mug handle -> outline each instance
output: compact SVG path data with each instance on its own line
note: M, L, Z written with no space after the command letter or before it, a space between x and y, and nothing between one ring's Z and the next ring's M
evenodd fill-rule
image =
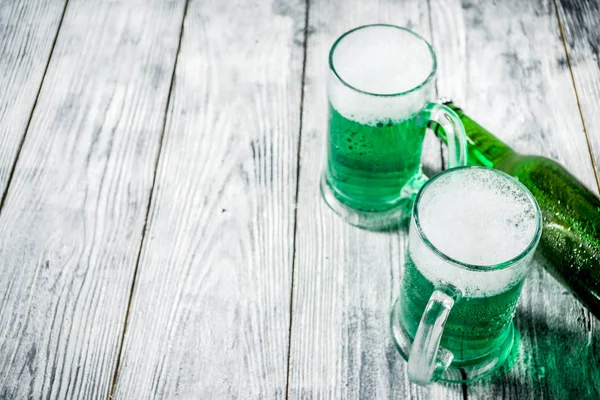
M423 117L428 121L435 122L442 127L447 137L448 155L447 168L459 167L467 165L467 136L463 125L457 114L450 108L445 105L433 102L429 102L421 112ZM402 189L401 194L406 211L403 215L408 218L418 192L429 178L420 171L406 183Z
M446 321L454 304L462 295L459 289L447 284L439 282L429 300L418 327L411 348L408 361L408 376L411 381L422 385L426 385L438 380L453 360L454 356L451 352L440 347L440 343ZM448 149L447 169L467 165L467 136L463 125L457 114L450 108L442 104L429 102L423 110L423 116L429 121L435 122L442 127L447 137ZM418 192L428 179L420 170L402 189L401 196L407 203L408 211L412 207ZM403 214L409 216L410 212Z
M440 343L446 321L454 304L462 295L460 290L448 284L438 283L435 290L429 300L419 324L415 337L413 341L408 359L408 376L410 381L422 385L427 385L438 380L443 373L448 368L454 357L453 353L446 349L440 347Z

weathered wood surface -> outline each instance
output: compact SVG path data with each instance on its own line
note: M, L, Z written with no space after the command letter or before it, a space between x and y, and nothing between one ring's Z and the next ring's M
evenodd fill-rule
M167 124L127 330L115 393L117 399L147 398L182 399L205 398L285 398L286 386L294 226L305 12L305 1L248 2L241 0L208 3L198 0L190 0L167 118Z
M0 193L4 193L28 124L44 76L66 4L66 0L44 0L42 1L0 1L0 169Z
M516 0L499 2L445 0L432 7L433 39L440 63L438 86L440 93L451 96L477 121L522 153L544 155L560 162L597 193L597 187L558 24L554 3L550 0L524 2ZM506 375L501 374L478 383L467 385L467 398L556 399L600 399L600 368L599 363L600 323L540 267L536 266L526 283L517 312L516 324L522 335L520 360Z
M596 172L596 179L600 185L600 132L600 2L596 0L556 0L564 36L566 49L569 56L569 66L572 72L574 83L576 88L583 121L586 129L586 135L590 145L592 158Z
M183 10L183 1L109 2L70 0L54 50L0 218L0 399L87 399L108 398L116 363L156 164L171 76L178 45L180 26ZM39 74L30 78L39 82Z
M431 398L449 399L462 397L461 388L439 385L423 388L409 383L406 374L406 364L393 346L389 330L389 314L392 302L398 294L400 265L404 253L405 235L396 233L372 233L349 226L331 212L321 199L318 184L324 160L322 156L325 144L327 104L325 89L328 52L335 39L348 29L368 23L385 22L407 26L429 38L429 16L426 2L416 1L398 2L389 0L358 2L320 0L310 1L303 120L296 242L289 377L289 397L293 399L332 398L340 399ZM439 164L439 150L427 155L435 158L428 163Z
M510 371L474 384L421 388L407 382L406 364L392 346L388 325L390 305L398 293L406 233L368 233L343 224L321 201L317 184L324 160L327 54L334 39L346 30L365 23L386 22L409 27L432 41L438 53L438 94L451 96L471 115L520 152L550 156L565 165L596 192L597 188L588 141L598 169L600 149L600 68L598 57L600 11L597 2L557 0L572 71L569 67L553 0L491 2L485 1L302 0L265 2L180 0L124 1L0 1L0 191L5 188L17 159L0 220L0 399L41 398L292 398L531 399L600 398L600 324L537 265L528 281L516 317L522 340L520 361ZM439 150L431 140L423 158L430 171L440 170Z

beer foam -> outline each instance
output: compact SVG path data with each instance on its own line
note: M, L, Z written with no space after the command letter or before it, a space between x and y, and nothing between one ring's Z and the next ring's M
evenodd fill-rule
M351 32L338 43L333 54L333 64L340 78L353 87L366 92L377 94L393 94L407 91L418 86L426 80L433 68L433 59L427 47L421 39L403 30L388 26L374 26Z
M337 75L344 83L340 82L334 75L328 80L329 99L336 110L346 117L359 123L374 124L382 120L404 120L419 111L430 97L432 88L428 85L418 92L400 96L378 96L406 92L424 84L434 69L435 61L429 47L423 40L411 33L396 27L384 26L365 27L349 33L341 39L333 51L331 60ZM354 88L367 94L356 92Z
M418 207L420 222L423 232L432 244L445 254L463 263L485 266L492 266L512 259L524 251L534 238L537 229L536 210L528 195L511 179L486 169L470 168L443 175L434 181L421 196Z
M424 236L443 254L461 263L479 266L479 271L469 270L444 262L425 246L413 246L410 250L417 267L430 280L442 279L464 290L471 296L482 296L501 292L522 278L528 269L516 265L512 268L494 269L497 265L514 259L526 250L532 242L539 240L538 231L539 221L537 207L527 192L508 176L486 168L467 168L439 176L421 193L418 205L419 222ZM516 264L529 263L533 252L527 256ZM420 241L415 236L411 241ZM417 228L411 226L411 232Z

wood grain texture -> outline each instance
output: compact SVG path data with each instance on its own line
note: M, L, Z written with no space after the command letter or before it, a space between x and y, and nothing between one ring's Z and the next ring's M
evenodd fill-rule
M477 121L522 153L543 155L559 161L597 193L597 188L569 71L553 2L544 0L525 2L515 0L501 2L444 0L432 4L432 20L434 43L440 62L439 92L450 97ZM537 264L527 281L517 311L516 324L521 334L520 360L510 371L467 386L467 398L504 399L600 399L600 371L599 367L600 323Z
M305 1L249 1L238 0L211 2L190 0L184 28L157 177L115 392L116 399L284 398L286 385L297 155L305 15Z
M596 172L597 185L600 187L599 175L600 177L600 2L596 1L576 0L556 0L564 35L565 44L569 55L569 66L572 71L574 81L578 94L578 98Z
M172 71L175 60L184 5L182 1L112 2L70 0L32 120L0 218L0 386L0 399L85 399L108 398L119 346L155 168Z
M392 302L399 293L400 264L404 257L405 233L373 233L349 226L331 212L320 196L318 183L323 165L327 130L326 122L327 102L325 90L328 52L335 39L347 30L363 24L385 22L407 26L428 38L430 30L427 3L418 1L316 1L310 0L306 76L302 139L300 157L301 163L299 188L293 306L290 356L289 399L377 399L434 398L445 399L462 398L461 388L440 385L424 388L408 383L406 364L392 344L389 327L389 314ZM434 166L439 164L439 148L426 154L426 162Z
M51 52L53 42L56 37L67 0L42 0L40 1L0 1L0 150L0 194L4 192L28 123L43 77Z

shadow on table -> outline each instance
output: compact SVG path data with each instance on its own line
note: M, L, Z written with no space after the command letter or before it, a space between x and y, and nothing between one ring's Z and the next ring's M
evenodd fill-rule
M505 398L518 398L587 399L600 399L600 332L593 332L594 322L587 319L595 317L583 315L579 318L588 329L588 333L571 331L564 327L549 326L547 319L524 310L517 310L516 325L521 334L520 357L508 371L496 374L478 383L466 385L468 389L481 385L485 388L484 392Z

